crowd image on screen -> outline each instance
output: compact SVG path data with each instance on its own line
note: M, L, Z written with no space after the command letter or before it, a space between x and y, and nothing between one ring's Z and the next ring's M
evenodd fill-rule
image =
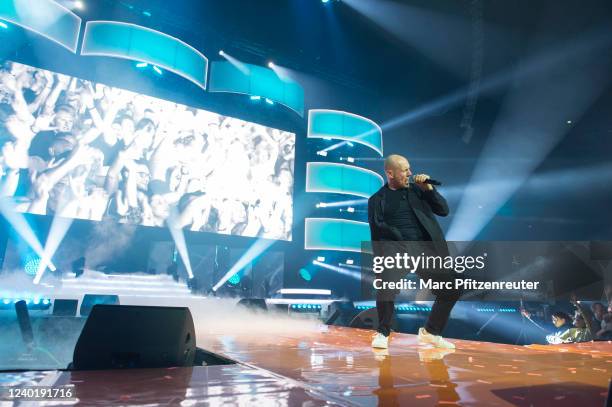
M0 69L0 194L14 197L18 210L28 213L94 220L114 219L119 222L148 226L179 227L197 231L286 240L291 239L295 145L295 134L171 102L13 62L6 62Z

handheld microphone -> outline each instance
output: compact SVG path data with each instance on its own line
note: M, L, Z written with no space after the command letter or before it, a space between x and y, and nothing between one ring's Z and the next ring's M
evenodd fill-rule
M430 184L435 186L439 186L443 184L440 181L430 178L423 183L428 184ZM415 175L411 175L409 178L409 182L411 183L415 183L414 176Z

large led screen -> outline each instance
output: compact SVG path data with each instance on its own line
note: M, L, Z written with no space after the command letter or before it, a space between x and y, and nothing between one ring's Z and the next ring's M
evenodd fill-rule
M2 195L13 196L20 211L30 213L100 221L108 219L123 223L157 227L174 226L196 231L273 239L291 240L295 145L295 134L171 102L13 62L6 62L0 70L0 170Z

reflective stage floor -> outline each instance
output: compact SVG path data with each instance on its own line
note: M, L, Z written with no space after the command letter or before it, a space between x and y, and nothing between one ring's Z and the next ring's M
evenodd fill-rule
M388 351L375 351L370 347L371 331L330 326L326 332L295 336L248 337L228 335L210 338L199 345L238 361L259 367L292 379L349 404L368 406L373 405L398 406L462 405L513 406L602 406L605 400L609 381L612 376L612 343L608 342L550 346L534 345L528 347L469 341L453 340L457 347L455 351L442 351L417 345L416 335L393 334Z
M110 371L0 373L0 385L50 385L73 384L80 405L191 405L304 406L337 405L429 406L436 405L533 406L603 406L612 372L612 346L611 342L548 346L518 346L456 340L457 350L441 351L417 345L416 335L394 334L388 351L373 351L370 347L371 331L334 327L323 327L320 331L254 336L221 333L198 337L198 346L223 355L240 363L233 365L164 369L145 369ZM0 401L0 406L13 404Z

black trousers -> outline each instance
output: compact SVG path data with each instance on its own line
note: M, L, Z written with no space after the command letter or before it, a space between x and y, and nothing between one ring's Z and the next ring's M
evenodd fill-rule
M461 296L461 290L450 289L431 290L435 296L435 300L424 328L430 333L436 335L441 335L448 321L451 311L455 304ZM386 336L390 336L392 322L394 317L395 303L394 298L397 293L383 290L378 290L376 305L378 316L378 332ZM430 278L435 281L444 281L453 280L456 276L449 274L430 274L426 275L420 275L421 278L428 279Z

